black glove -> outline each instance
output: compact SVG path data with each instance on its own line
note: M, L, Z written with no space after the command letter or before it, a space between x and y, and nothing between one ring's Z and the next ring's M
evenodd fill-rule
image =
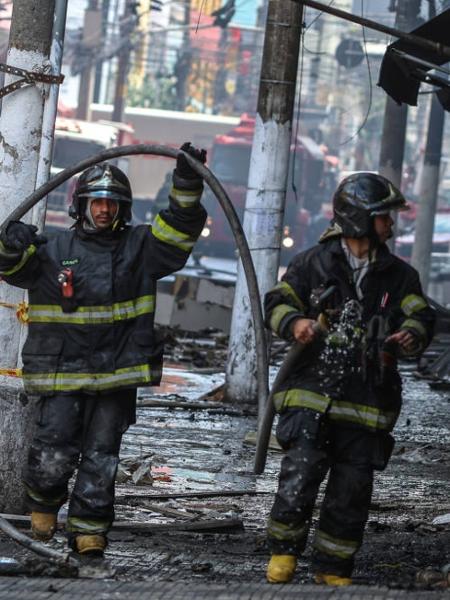
M43 244L47 242L47 240L44 236L36 235L38 228L34 225L30 225L17 221L11 221L7 226L5 231L2 231L0 235L0 239L7 249L23 252L32 244L37 245Z
M191 167L188 163L184 155L180 153L177 158L175 173L181 178L186 179L201 179L201 176L195 171ZM205 165L207 153L205 149L200 150L192 146L190 142L185 142L180 149L199 161Z

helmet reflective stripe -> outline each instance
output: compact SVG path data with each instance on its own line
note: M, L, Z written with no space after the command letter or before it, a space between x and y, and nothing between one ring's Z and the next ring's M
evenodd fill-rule
M109 188L122 188L126 194L129 194L129 190L126 185L122 183L116 178L114 178L109 164L107 164L103 173L100 179L94 178L90 181L88 181L85 183L88 192L89 187L94 187L97 189L103 189L107 190Z
M409 206L402 195L398 193L398 192L389 181L388 183L389 191L390 191L389 195L373 205L369 205L370 214L374 216L384 214L391 210L395 210L404 211L409 210Z

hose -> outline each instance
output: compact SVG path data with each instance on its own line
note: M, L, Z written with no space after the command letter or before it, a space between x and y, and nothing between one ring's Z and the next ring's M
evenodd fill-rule
M297 341L289 350L285 357L273 383L263 416L262 417L257 440L254 465L254 471L256 475L263 474L266 462L272 427L275 415L274 395L278 392L281 386L298 364L302 354L309 346ZM313 327L315 332L318 337L322 337L328 332L328 324L325 315L321 313ZM335 286L331 286L321 297L325 300L335 288Z
M33 540L26 535L20 532L8 521L4 518L0 516L0 529L11 538L26 548L42 556L58 563L59 564L69 564L76 567L79 564L71 558L69 552L65 553L52 549L41 543Z
M188 154L180 150L161 145L145 144L138 144L112 148L105 150L63 170L28 196L4 221L0 226L0 231L4 231L9 222L19 220L36 204L54 189L78 173L98 163L120 157L141 154L163 156L176 159L180 153L184 154L189 165L199 174L212 190L223 210L231 228L241 259L246 279L254 328L256 348L257 380L257 388L261 406L266 406L268 398L268 355L259 290L254 266L249 247L241 224L232 203L222 185L211 171L199 161ZM0 529L9 536L18 541L18 537L12 536L12 531L16 531L19 537L27 537L22 535L7 521L0 519ZM58 560L65 560L65 556L61 554ZM28 544L29 549L35 549L32 545Z

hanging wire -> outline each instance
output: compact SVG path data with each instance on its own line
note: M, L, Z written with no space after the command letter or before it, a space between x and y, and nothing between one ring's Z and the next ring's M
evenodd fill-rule
M202 0L202 4L201 4L198 18L197 25L196 24L195 34L199 33L198 32L199 27L201 19L201 18L203 14L204 7L206 0Z
M309 54L320 56L330 55L329 54L329 53L325 51L314 51L306 47L306 45L303 45L305 51Z
M303 51L313 55L321 55L323 56L329 54L325 51L321 52L310 50L305 44L303 40ZM324 13L324 11L321 11L309 24L305 29L304 33L306 34L306 33L321 17ZM328 7L332 6L335 1L336 0L331 0L328 5Z
M297 143L301 108L301 104L303 85L304 59L305 52L304 51L304 39L306 30L303 22L302 25L300 46L300 76L296 110L297 110L294 132L294 150L292 156L291 185L294 194L296 205L299 201L298 190L295 181L295 171L297 151Z
M367 65L369 85L369 98L367 110L363 121L354 134L343 142L338 145L343 146L347 144L357 137L367 124L371 111L372 107L373 97L373 85L371 68L367 48L367 43L365 27L362 25L362 32L364 47L364 51ZM361 6L361 16L364 17L364 0L360 0Z
M304 31L305 34L312 26L324 13L324 11L321 11L306 27ZM328 7L330 7L334 4L335 0L331 0L328 5Z

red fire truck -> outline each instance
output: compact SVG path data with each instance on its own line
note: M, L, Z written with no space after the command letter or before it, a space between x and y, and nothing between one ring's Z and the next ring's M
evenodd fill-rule
M324 153L311 137L299 136L291 148L287 198L286 202L282 244L282 261L286 262L292 254L297 252L309 243L306 233L311 215L319 213L322 202L327 201L328 187L325 181L326 162ZM244 210L251 151L255 124L255 119L245 113L236 127L226 134L216 136L208 159L208 165L224 186L242 222ZM204 203L208 211L208 220L196 249L206 255L230 258L235 256L235 245L230 228L216 199L207 191L204 198Z

